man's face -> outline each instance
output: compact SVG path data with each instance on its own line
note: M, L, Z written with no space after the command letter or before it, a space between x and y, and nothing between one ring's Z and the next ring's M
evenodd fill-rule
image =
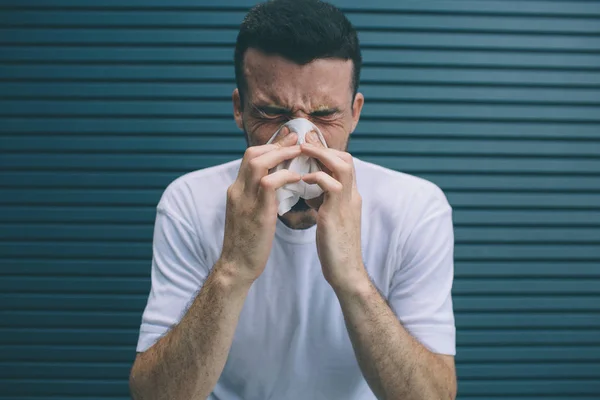
M315 124L320 130L328 147L343 151L347 149L350 134L354 131L358 122L364 101L363 95L359 93L352 99L352 84L353 65L351 60L327 59L318 59L308 64L300 65L279 56L265 54L258 50L249 48L244 56L244 73L247 84L243 105L237 88L233 94L234 116L239 128L244 131L249 146L265 145L283 123L295 118L306 118ZM302 198L290 211L281 218L289 227L301 229L315 224L316 211L308 206ZM310 204L320 204L317 199Z
M351 88L353 65L351 60L327 59L318 59L308 64L300 65L276 55L267 55L255 49L249 48L245 55L244 62L244 72L247 84L243 108L236 88L233 96L236 124L246 133L249 146L264 145L283 123L295 118L306 118L320 128L328 147L340 150L346 150L350 133L354 130L358 122L363 102L363 95L358 93L353 103Z

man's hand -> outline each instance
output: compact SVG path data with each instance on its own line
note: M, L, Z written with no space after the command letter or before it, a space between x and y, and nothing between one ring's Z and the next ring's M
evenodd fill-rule
M352 156L345 152L321 147L310 140L301 146L302 153L319 161L326 170L304 175L301 179L310 184L318 184L324 192L322 203L318 209L317 224L317 248L325 279L330 283L334 289L345 288L357 283L364 282L368 277L362 261L361 242L361 209L362 201L357 189L354 165Z
M260 146L249 147L245 152L236 181L228 188L224 239L220 265L237 278L251 282L260 276L267 262L271 249L276 226L278 204L275 193L277 189L287 184L300 181L301 177L297 173L284 169L269 175L269 171L283 161L297 157L301 153L300 146L295 145L298 137L295 133L282 132L281 140L277 143Z
M348 331L361 371L378 399L454 399L456 395L456 379L453 357L432 353L408 333L369 278L362 260L360 230L361 214L361 198L357 190L353 160L350 154L321 147L312 140L307 140L308 144L301 145L302 153L320 161L325 171L308 174L302 178L306 183L317 184L324 190L323 203L318 207L317 224L317 248L325 277L335 291L340 303Z

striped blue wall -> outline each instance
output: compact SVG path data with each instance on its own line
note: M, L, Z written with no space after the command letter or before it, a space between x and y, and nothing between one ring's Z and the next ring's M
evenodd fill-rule
M458 332L458 368L460 399L596 400L600 398L600 3L591 1L451 1L337 0L360 31L365 64L361 89L367 99L363 118L351 144L351 151L363 159L431 179L444 189L456 212L456 277L454 293ZM245 145L231 117L230 93L234 89L232 51L238 25L253 0L100 0L0 0L0 400L127 399L127 376L133 358L138 326L148 290L154 208L165 186L182 173L238 158Z

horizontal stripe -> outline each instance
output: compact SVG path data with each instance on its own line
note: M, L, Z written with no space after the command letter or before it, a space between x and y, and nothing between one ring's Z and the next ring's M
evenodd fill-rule
M8 117L0 119L0 132L4 135L27 134L52 136L75 135L83 139L89 134L101 135L106 138L117 136L160 137L167 136L175 140L180 136L219 135L236 135L241 138L241 133L230 116L219 118L188 119L184 118L176 119L122 118L115 119L97 118L58 118L54 116L50 118L26 118ZM572 141L597 139L598 126L593 124L568 124L544 123L537 121L518 123L501 122L435 121L409 121L361 120L355 132L357 136L365 135L381 138L388 136L395 136L414 139L443 138L461 139L466 138L481 140L552 140Z
M86 172L66 171L22 172L6 172L0 176L0 185L6 189L27 188L59 188L70 189L97 188L158 189L164 190L173 181L185 173L185 171L169 173L165 172ZM520 190L526 192L600 192L600 179L596 176L586 176L562 174L527 175L515 174L488 175L482 174L458 174L450 173L446 174L440 173L421 174L420 176L437 184L445 190L460 190L509 191ZM108 210L103 215L108 218L117 218ZM17 218L17 215L6 215L10 219ZM71 219L73 218L62 214L62 218Z
M95 154L46 154L42 157L36 154L3 154L0 158L0 166L7 171L43 171L47 170L84 171L155 171L159 169L164 172L173 171L190 171L205 168L230 161L241 157L242 153L227 155L219 155L213 152L195 155L144 155L130 154L126 155L112 154L103 155ZM426 173L467 173L471 172L499 174L514 173L556 173L597 175L600 170L600 159L542 159L505 157L501 158L454 156L432 156L418 155L397 152L394 156L379 156L365 155L355 151L355 155L366 161L373 162L389 168L418 175ZM19 197L27 204L44 203L44 198L33 198L25 192L8 192L14 197ZM138 204L153 205L158 201L158 197L146 197L144 203L135 203L133 197L123 196L124 204ZM554 202L544 198L540 204L547 203L552 206L561 206L561 201ZM57 203L69 203L68 197L54 197ZM82 197L77 198L74 203L90 202ZM0 199L0 204L6 204L8 196ZM89 205L98 204L95 196ZM571 195L558 196L565 198ZM531 204L521 204L526 207ZM109 198L107 204L111 204Z
M81 28L77 29L65 28L44 29L29 27L27 28L0 28L0 43L16 46L23 44L39 44L46 43L54 45L67 44L84 45L90 43L98 43L103 45L118 44L186 45L190 44L203 45L221 45L234 46L238 29L221 29L217 30L204 28L186 29L165 29L115 28L103 29ZM361 31L359 37L362 48L379 47L389 47L409 49L423 48L452 49L484 49L488 51L499 50L522 50L568 52L595 52L600 50L600 37L588 36L574 37L562 35L548 36L522 34L516 35L503 34L487 35L482 34L444 33L379 32Z
M138 189L134 190L110 189L95 189L91 190L75 189L26 189L18 190L3 190L3 195L0 200L0 204L36 204L40 205L55 204L91 204L120 205L124 204L149 206L157 204L163 191L159 190ZM569 208L587 208L596 210L600 208L600 193L558 193L486 192L482 191L464 192L460 191L454 192L448 191L447 196L451 205L459 207L469 206L504 207L521 207L558 208L562 207Z
M71 279L87 277L103 277L114 278L125 277L145 280L149 278L150 272L150 259L128 260L113 258L109 264L104 260L98 260L83 258L78 259L58 258L35 258L30 256L25 259L19 259L3 257L0 266L0 273L3 277L31 275L28 279L38 276L43 282L45 278L52 279L47 282L54 282L60 277ZM522 261L517 260L503 261L494 261L486 260L480 261L458 260L455 265L455 279L470 278L505 279L501 282L512 282L506 279L534 279L549 278L576 279L599 278L600 274L597 261L573 260ZM93 285L89 289L90 293L111 293L109 286L104 286L96 290ZM50 291L40 284L36 283L32 290ZM577 293L577 289L572 286L567 286L564 293ZM521 292L511 290L509 294L520 295L530 293L526 290ZM587 293L596 294L589 286ZM24 287L29 287L30 280L26 280ZM68 290L77 292L77 287ZM6 290L11 288L7 285Z
M117 136L158 137L167 136L175 140L180 136L219 135L241 135L231 116L223 118L187 119L173 119L121 118L117 119L95 118L53 118L26 118L8 117L0 119L0 133L7 136L18 134L55 136L66 135L75 135L84 140L87 135L101 135L106 138ZM597 139L598 126L593 124L560 124L535 121L524 123L509 123L434 121L409 121L361 120L355 132L356 136L366 135L379 138L390 136L415 139L442 138L488 140L553 140L572 141Z
M61 100L48 101L40 100L0 100L0 116L74 116L134 116L154 118L165 117L189 117L196 118L220 116L231 117L232 107L230 101L203 101L199 100L183 101L140 100L132 101L114 100L109 102L94 100L79 101ZM420 104L408 103L391 104L386 103L365 103L361 117L367 119L379 118L396 120L409 119L444 119L495 120L550 121L600 124L600 117L597 107L588 106L570 107L563 107L548 105L527 107L507 105L461 104L439 104L432 102Z
M149 138L142 136L127 137L123 136L108 138L102 135L81 135L74 141L72 136L50 135L38 136L26 135L0 135L0 147L3 152L46 152L69 153L89 152L98 153L168 153L175 152L179 154L194 153L206 151L223 151L243 153L247 146L244 135L240 132L229 135L211 135L191 137L172 137L167 134L162 137ZM464 155L519 156L543 157L550 156L558 158L575 156L580 157L600 157L600 144L599 140L579 141L546 141L523 139L504 140L450 139L407 138L401 136L386 138L371 138L369 134L358 134L351 136L349 151L353 153L382 153L387 154L395 152L414 154Z
M119 241L146 242L152 240L152 220L145 225L139 226L106 224L81 224L64 225L59 223L55 224L26 224L22 223L14 224L0 223L0 240L22 241L35 240L48 240L101 241ZM594 243L600 245L600 229L594 226L589 228L579 227L574 228L562 227L551 228L547 227L495 227L491 226L473 227L458 226L455 230L455 239L457 244L496 243L519 243L524 245L528 243L549 243L577 244Z
M392 2L385 0L371 1L367 8L361 0L334 0L334 3L346 11L356 10L365 11L375 11L379 10L403 12L460 13L486 13L536 15L553 15L585 17L600 17L600 6L589 1L570 1L568 6L559 2L547 1L491 0L485 1L460 0L451 2L440 0L434 0L426 2ZM163 0L105 0L100 7L96 3L85 4L76 0L29 0L25 9L73 7L79 9L109 9L132 8L140 9L157 7L161 9L206 9L211 7L221 9L248 9L256 4L256 0L229 0L225 6L222 1L214 0L205 0L200 4L193 0L178 0L169 2L167 6ZM7 7L23 8L22 2L15 0L5 0L2 6Z
M81 84L88 84L96 82L125 83L131 87L141 83L150 83L154 85L164 85L169 83L208 84L219 82L229 85L231 90L235 87L233 64L228 62L223 65L209 65L186 59L171 59L171 54L163 54L169 63L155 61L163 51L168 53L171 49L162 50L153 55L151 50L135 49L83 49L57 48L47 49L38 47L29 49L6 49L5 52L13 57L21 57L21 61L5 62L0 68L0 78L5 82L2 87L16 81L27 83L77 82ZM390 87L416 85L476 86L493 87L546 87L566 89L575 88L588 90L600 88L600 74L597 70L585 71L580 68L558 69L549 69L547 65L541 66L515 65L511 66L485 65L457 65L449 59L446 65L430 65L364 66L361 72L361 84L383 84ZM193 50L184 50L177 57L193 54ZM111 52L97 59L92 57L107 51ZM109 75L106 66L111 66ZM456 56L453 60L465 58Z
M70 100L74 99L87 100L146 100L150 101L165 100L194 100L213 99L221 101L230 101L230 96L234 87L232 83L207 83L196 84L168 83L144 83L132 84L114 83L110 84L90 83L7 83L2 85L0 92L5 99L18 100ZM394 86L368 83L362 85L360 90L368 101L377 102L391 101L396 102L412 101L433 102L455 101L462 102L472 101L498 103L513 103L517 101L526 104L600 105L600 89L585 89L521 88L446 86L410 85Z
M499 330L489 329L463 329L457 333L457 344L460 349L470 347L512 347L516 346L541 347L552 345L559 345L571 346L575 343L579 346L593 345L598 346L600 329L578 329L574 328L558 329L535 329L526 328L513 330L503 329ZM0 328L0 341L7 345L38 345L49 346L53 345L84 346L97 345L95 346L110 345L124 349L128 346L133 346L137 342L139 331L137 327L131 328L115 329L97 328L93 330L61 327L57 328ZM98 362L94 358L82 362Z
M418 31L437 32L441 31L460 32L528 33L545 34L566 34L595 35L600 33L597 22L593 19L570 18L563 15L533 19L522 16L482 16L475 18L459 15L430 15L425 13L420 15L396 13L379 13L375 14L354 12L350 12L346 14L357 30L385 29L395 31ZM236 28L245 16L245 11L206 11L142 11L138 10L104 11L75 11L67 9L59 11L39 11L23 9L9 13L0 14L0 25L7 27L74 27L87 28L98 27L109 28L120 27L133 28L142 27L183 29L196 28L221 27Z
M75 271L72 276L43 276L48 274L41 273L37 276L3 276L0 287L5 294L31 293L44 294L111 294L116 295L127 293L147 296L150 288L149 276L151 261L149 255L144 262L138 262L132 276L77 276ZM577 278L559 277L553 278L535 277L526 277L456 278L453 288L453 293L458 296L511 295L563 295L572 294L577 295L596 296L600 294L598 276L593 276ZM23 274L22 271L12 270L12 274ZM461 261L457 261L457 269L460 269ZM133 246L123 242L123 246ZM106 262L104 268L110 268Z
M585 398L580 395L596 395L598 387L598 383L592 379L569 380L565 379L498 380L486 379L488 380L466 381L461 386L461 392L473 396L483 396L491 390L498 395L510 395L512 400L514 395L530 395L542 397L526 397L530 399L556 399L546 396L551 394L555 396L575 394L577 399ZM117 380L101 379L80 380L68 379L58 381L38 379L20 379L18 380L0 381L0 385L6 394L33 396L48 393L59 395L71 396L82 392L90 390L97 396L125 396L128 392L128 385L126 379Z
M129 311L138 312L144 308L148 299L147 294L120 294L93 295L87 294L44 294L30 293L24 294L13 293L9 294L0 294L0 310L13 311L47 311L51 313L58 311L97 311L118 312ZM600 289L596 295L573 295L561 297L552 296L486 295L470 296L454 295L453 301L455 313L459 314L466 312L578 312L597 310L597 305L600 300Z
M156 80L172 78L187 79L199 79L206 78L196 64L207 63L232 68L222 71L221 77L230 77L233 72L233 47L228 45L221 47L202 47L193 43L186 46L179 44L165 44L161 45L156 43L119 45L103 43L89 44L62 44L53 42L45 52L40 53L39 43L28 43L38 55L28 57L34 59L38 65L43 63L43 59L62 60L85 55L87 60L101 61L101 64L113 65L123 63L123 68L101 69L96 73L105 78L124 78L127 71L127 60L142 61L152 67L152 63L160 65L170 65L166 71L152 74L153 68L135 68L146 73L136 77ZM538 69L544 71L562 70L585 71L598 71L599 54L582 52L576 53L564 53L558 58L554 51L538 52L515 49L499 49L495 51L478 48L465 49L445 48L418 49L412 48L373 49L366 48L362 53L365 67L403 67L436 68L521 69ZM23 78L40 68L8 64L1 67L0 71L5 79ZM47 68L43 78L62 77L75 78L89 72L84 69L82 64L78 73L74 76L68 70ZM5 51L5 58L19 60L18 55L24 52L20 47L12 47ZM184 61L188 64L193 61L192 66L181 66L177 72L177 60ZM369 75L365 71L365 78L369 80ZM79 48L86 48L85 53ZM118 62L114 61L115 56Z
M27 362L23 363L0 363L0 374L6 379L55 379L59 380L66 379L96 379L100 376L105 379L121 379L129 375L131 367L128 363L66 362L34 363ZM573 363L548 364L542 363L510 364L492 365L488 364L480 365L458 365L461 375L465 380L486 378L493 375L499 379L521 379L532 378L536 379L553 378L561 379L570 378L576 379L595 378L600 378L600 363L581 364Z
M0 362L16 361L23 362L39 360L41 362L64 362L68 361L83 362L93 360L97 362L126 362L133 361L135 350L133 346L43 346L37 345L25 346L17 345L7 346L1 345ZM460 356L456 357L458 363L465 363L480 362L487 363L548 362L597 362L599 347L590 346L586 353L586 346L579 346L532 348L515 346L506 348L502 347L476 348L471 349L465 348ZM35 359L37 353L40 359Z

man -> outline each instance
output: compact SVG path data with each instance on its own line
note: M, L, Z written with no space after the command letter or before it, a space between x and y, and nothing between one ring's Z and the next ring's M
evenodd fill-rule
M237 88L233 94L234 117L249 143L243 159L185 175L169 185L159 202L154 234L151 293L143 316L136 360L131 372L130 385L134 399L275 399L454 399L456 390L454 359L455 331L450 291L453 279L453 236L451 210L441 190L427 181L358 160L346 153L350 133L357 127L364 99L357 91L361 60L356 31L337 8L316 0L277 0L255 6L244 20L238 36L235 55ZM300 200L290 211L278 218L276 189L298 181L320 185L325 195L310 201ZM298 145L295 132L284 131L276 144L265 144L284 123L295 118L307 118L319 128L328 147L317 146L318 140L308 134L308 144ZM286 169L272 171L278 164L302 155L318 160L323 170L302 176Z

